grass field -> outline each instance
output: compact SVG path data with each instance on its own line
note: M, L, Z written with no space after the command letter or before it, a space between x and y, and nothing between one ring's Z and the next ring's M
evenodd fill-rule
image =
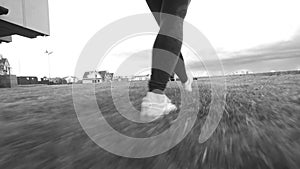
M172 149L165 153L154 157L142 159L134 159L116 156L100 148L89 138L80 125L75 112L72 99L72 86L50 86L20 87L12 89L0 89L0 136L0 169L40 169L44 168L73 169L192 169L233 169L238 168L255 169L264 168L277 169L300 169L300 75L288 75L260 76L237 76L227 77L227 89L226 106L220 124L210 139L202 144L198 144L198 137L208 112L210 100L210 82L207 78L195 81L201 96L200 101L202 106L200 110L195 124L185 139ZM118 130L134 137L139 134L132 131L141 131L146 132L151 130L152 134L167 130L170 124L164 119L138 130L125 130L131 123L127 121L121 122L121 117L117 115L109 93L109 84L96 85L96 94L100 109L109 117L114 117L111 123ZM146 93L146 82L132 84L130 92L130 99L133 105L138 109L142 98ZM180 104L179 96L174 94L179 92L178 87L167 88L167 95ZM82 96L85 92L85 85L81 85Z

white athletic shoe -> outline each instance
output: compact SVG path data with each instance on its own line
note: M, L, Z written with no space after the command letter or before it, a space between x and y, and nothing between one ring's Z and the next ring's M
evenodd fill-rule
M193 79L193 75L189 72L187 72L187 76L188 78L186 82L184 83L182 83L184 89L189 92L192 92L192 87Z
M172 111L178 110L177 109L177 107L173 104L172 104L170 100L166 95L162 94L157 94L152 92L148 92L146 96L145 98L144 96L141 106L141 112L140 117L142 121L146 122L150 122L155 120L163 116L164 115L168 114Z

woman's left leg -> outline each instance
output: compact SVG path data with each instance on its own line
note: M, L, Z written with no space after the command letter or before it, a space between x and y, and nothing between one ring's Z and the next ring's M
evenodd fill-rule
M149 91L153 91L157 90L161 92L164 91L169 80L170 76L174 71L176 67L178 60L178 56L180 56L180 52L182 44L183 34L183 19L185 18L188 7L190 0L163 0L162 3L160 21L160 30L158 35L155 41L152 54L152 68L151 79L149 82ZM183 63L178 67L177 71L181 72L185 71L184 62L180 62Z
M186 71L186 69L182 53L180 51L179 58L175 67L175 69L174 71L180 79L182 83L185 83L188 79ZM151 11L158 25L160 26L160 14L162 6L162 0L146 0L147 3L149 8Z
M173 73L177 63L179 59L178 58L181 49L183 32L183 20L185 16L188 4L190 0L162 0L161 8L161 12L159 18L155 13L154 17L158 20L160 27L160 31L155 41L153 50L152 55L152 70L151 79L149 82L149 91L143 99L141 106L141 120L146 121L151 121L156 119L177 109L176 105L172 104L170 99L165 95L163 93L168 82L171 74ZM149 7L154 6L153 4L149 3L151 1L147 1ZM156 9L157 9L159 4L157 4L158 1L152 1L156 3ZM170 16L163 13L171 14Z

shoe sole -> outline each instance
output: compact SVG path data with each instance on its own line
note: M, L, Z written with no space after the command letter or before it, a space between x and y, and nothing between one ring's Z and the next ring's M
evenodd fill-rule
M172 112L176 111L178 109L176 108L172 109L171 109L167 111L164 111L162 115L156 117L154 116L142 115L140 116L140 120L143 122L148 122L146 123L152 122L156 120L162 119L163 118L168 115Z

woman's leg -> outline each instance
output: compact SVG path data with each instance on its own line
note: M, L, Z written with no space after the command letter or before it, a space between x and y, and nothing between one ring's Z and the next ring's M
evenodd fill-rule
M160 25L160 31L155 41L153 49L152 64L152 72L151 79L149 82L149 91L158 92L162 92L165 90L166 86L171 74L176 70L176 74L179 76L183 76L182 79L183 82L187 80L185 71L184 62L178 61L178 57L173 56L181 56L180 52L182 44L183 32L183 20L185 17L190 0L162 0L161 9L162 13L159 18ZM164 14L164 13L173 15L178 17L171 17ZM149 7L151 6L151 2L149 0L148 4L150 4ZM177 63L179 63L177 69L176 69ZM170 37L171 34L174 37ZM155 18L158 18L156 15Z
M164 0L146 0L147 4L153 15L158 25L160 25L160 14L162 5L162 1Z
M182 53L180 51L179 58L175 67L175 69L174 71L180 79L182 83L184 83L186 82L188 77L187 76L185 65ZM154 17L158 25L160 26L160 13L162 9L162 0L146 0L148 6L153 14Z

